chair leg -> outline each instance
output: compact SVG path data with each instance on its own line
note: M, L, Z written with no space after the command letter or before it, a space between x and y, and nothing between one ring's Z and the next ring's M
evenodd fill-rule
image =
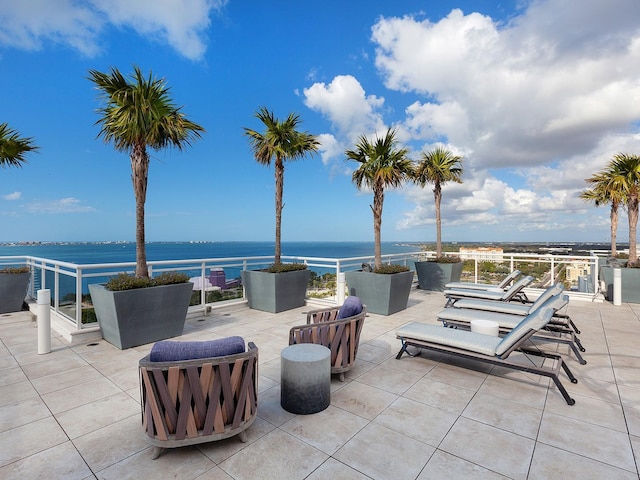
M345 381L345 377L343 372L339 373L339 380L340 382L344 382Z
M243 443L246 443L248 440L247 435L245 430L244 430L238 434L238 436L239 440Z
M153 447L152 448L152 457L150 457L154 460L158 458L164 450L164 448L156 446L155 446Z

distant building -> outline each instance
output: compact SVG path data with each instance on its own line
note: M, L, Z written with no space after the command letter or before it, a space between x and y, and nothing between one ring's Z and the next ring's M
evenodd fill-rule
M477 247L473 248L459 247L459 255L462 260L473 259L477 259L480 261L499 262L503 262L503 248L499 247Z
M580 277L589 276L591 275L591 265L587 262L576 263L568 264L566 268L566 279L573 284L577 284Z

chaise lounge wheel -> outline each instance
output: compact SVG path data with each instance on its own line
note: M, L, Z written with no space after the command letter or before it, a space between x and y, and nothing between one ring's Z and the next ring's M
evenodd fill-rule
M571 406L575 404L575 400L572 398L566 403Z
M576 384L578 383L578 380L576 378L572 378L574 379L571 379L571 383Z

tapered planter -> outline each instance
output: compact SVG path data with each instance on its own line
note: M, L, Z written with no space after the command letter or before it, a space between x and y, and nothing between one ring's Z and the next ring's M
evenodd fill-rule
M193 287L192 282L119 291L111 291L98 284L90 284L89 288L92 300L103 338L120 349L124 349L182 335L187 311Z
M360 297L361 302L367 306L367 311L383 315L390 315L399 311L406 309L414 275L414 271L403 272L391 274L379 274L370 272L354 271L347 271L345 277L348 287L349 295Z
M242 270L241 276L247 300L250 308L273 313L277 313L299 307L304 306L309 279L311 274L310 270L299 270L277 273L260 271Z
M443 291L447 283L460 281L463 266L463 262L451 263L442 263L427 261L415 262L416 272L418 276L418 280L419 288L424 290Z
M627 303L640 303L640 268L620 268L621 272L621 301ZM604 281L605 285L605 295L608 301L613 301L613 267L607 266L602 266L600 269L600 279Z
M27 291L30 279L30 272L22 273L0 273L0 314L20 311L22 307Z

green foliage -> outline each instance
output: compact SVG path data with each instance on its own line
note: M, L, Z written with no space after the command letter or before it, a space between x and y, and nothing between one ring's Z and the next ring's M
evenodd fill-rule
M456 256L440 256L427 260L429 261L439 263L447 263L445 264L457 263L461 262L461 261L460 257Z
M410 270L407 266L396 264L384 264L379 267L373 270L374 273L383 274L393 274L397 273L406 272Z
M111 291L119 291L142 288L174 284L185 283L189 281L189 276L183 273L177 272L165 272L155 278L143 277L136 277L130 274L122 273L115 277L113 277L106 283L105 287Z
M306 270L307 266L306 264L296 263L290 263L286 264L280 263L274 263L264 270L265 272L274 273L280 273L293 271Z
M0 268L0 273L15 274L29 273L29 268L26 266L22 266L20 267L9 267L1 269Z

